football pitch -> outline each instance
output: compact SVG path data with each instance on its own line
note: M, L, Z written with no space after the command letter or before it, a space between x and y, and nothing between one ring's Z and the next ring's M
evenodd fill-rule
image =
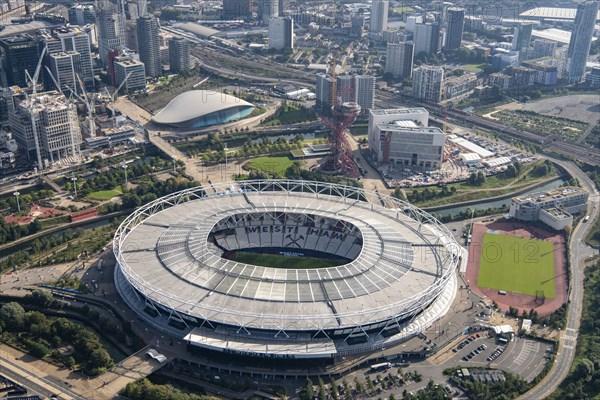
M234 256L233 261L259 266L274 268L297 269L314 269L331 267L341 265L347 263L339 260L319 258L306 256L286 256L278 254L269 254L249 252L236 251Z
M488 288L508 291L535 296L540 295L543 291L543 297L551 299L555 297L554 270L554 251L552 242L485 233L483 237L480 262L477 280L477 285L482 288Z

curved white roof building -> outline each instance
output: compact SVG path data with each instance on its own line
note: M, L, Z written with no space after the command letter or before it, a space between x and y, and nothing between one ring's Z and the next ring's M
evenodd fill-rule
M143 206L125 220L116 234L113 247L118 266L115 271L116 286L123 298L142 318L162 331L185 340L190 346L212 351L235 353L253 357L324 358L371 352L396 345L416 335L447 313L457 290L455 273L460 248L449 231L430 215L409 204L390 197L383 198L386 206L369 201L374 195L357 188L307 181L242 181L213 185L214 195L199 187L172 194ZM316 257L340 260L340 265L294 269L283 265L268 267L234 261L229 255L233 252L260 251L297 257Z
M254 105L241 99L219 92L204 90L193 90L184 93L176 97L151 120L157 124L180 128L198 128L230 122L244 117L250 114L254 109Z

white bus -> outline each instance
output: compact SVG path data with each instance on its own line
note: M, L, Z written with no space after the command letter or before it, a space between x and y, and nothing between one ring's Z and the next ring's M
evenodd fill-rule
M391 363L389 362L384 362L386 363L382 363L371 365L370 370L372 372L384 371L390 368L391 367Z
M590 216L588 215L586 215L583 220L583 222L585 222L589 221Z

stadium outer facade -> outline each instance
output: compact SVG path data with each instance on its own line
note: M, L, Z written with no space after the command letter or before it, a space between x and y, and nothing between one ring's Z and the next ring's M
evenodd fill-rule
M122 298L147 322L163 332L186 340L189 346L245 356L299 359L327 359L371 352L396 345L414 336L434 323L448 311L456 293L456 268L460 260L460 247L446 228L430 215L408 203L357 188L316 182L315 181L246 181L189 189L160 198L138 209L123 222L115 234L113 249L116 258L115 283ZM315 269L270 268L238 263L221 257L224 252L265 247L286 256L302 256L305 252L347 258L347 263L334 267Z

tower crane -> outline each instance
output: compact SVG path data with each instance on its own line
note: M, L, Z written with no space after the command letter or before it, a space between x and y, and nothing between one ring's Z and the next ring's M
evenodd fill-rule
M37 84L42 64L43 59L47 50L47 46L44 46L39 58L34 75L35 76L31 77L27 70L25 72L26 76L31 84L32 88L31 96L29 96L29 112L31 120L32 128L32 132L36 149L37 163L38 172L40 173L43 168L40 145L38 136L36 123L34 113L34 99L37 93Z
M116 109L114 104L115 98L118 93L125 84L134 71L132 71L127 74L125 78L112 94L109 91L107 87L105 87L105 90L109 98L111 104L113 121L113 125L116 125Z
M89 127L90 133L90 137L94 138L96 131L95 123L93 114L94 112L94 101L93 97L89 96L85 89L85 87L78 73L76 76L80 87L82 91L83 95L83 101L86 106L88 111Z

